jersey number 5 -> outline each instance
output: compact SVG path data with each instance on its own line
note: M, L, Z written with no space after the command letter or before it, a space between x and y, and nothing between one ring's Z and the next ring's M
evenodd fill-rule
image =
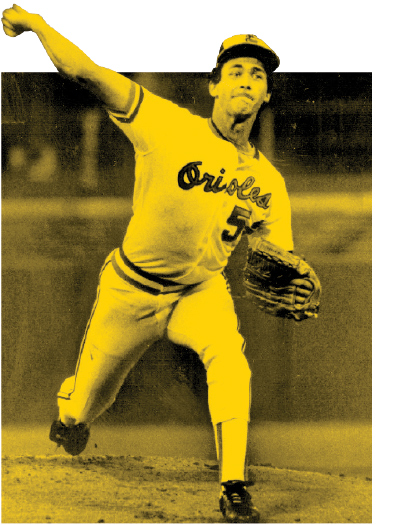
M236 240L242 232L246 225L246 219L250 218L252 212L246 209L236 206L227 221L228 224L237 227L236 231L232 234L227 230L222 231L222 240L226 242L232 242Z

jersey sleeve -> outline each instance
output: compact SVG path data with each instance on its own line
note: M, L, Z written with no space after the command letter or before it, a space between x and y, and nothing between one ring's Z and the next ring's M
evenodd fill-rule
M254 233L249 236L249 246L253 248L256 246L258 239L263 238L287 251L293 250L293 239L291 223L291 206L284 179L278 174L276 184L269 203L269 215L263 220L261 225Z
M166 135L171 133L171 130L182 128L177 124L191 114L186 110L167 100L152 93L142 86L132 81L131 100L129 110L125 113L119 113L107 108L107 110L111 119L122 131L134 146L136 152L144 154L148 153L154 149Z

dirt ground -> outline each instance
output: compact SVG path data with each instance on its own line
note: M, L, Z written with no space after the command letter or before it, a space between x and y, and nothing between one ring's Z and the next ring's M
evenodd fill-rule
M113 456L84 455L73 457L58 454L54 455L2 456L2 523L218 523L223 521L218 508L218 467L216 462L193 458L189 459L152 456ZM261 522L266 523L372 523L372 485L370 477L352 477L286 469L265 465L249 465L249 479L254 480L255 484L251 491L253 498L261 513Z

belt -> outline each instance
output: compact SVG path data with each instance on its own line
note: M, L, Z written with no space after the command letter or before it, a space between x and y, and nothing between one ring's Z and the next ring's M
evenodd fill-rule
M129 260L121 247L115 250L112 255L111 259L114 269L119 276L131 285L143 290L154 295L164 294L178 292L191 288L197 285L186 285L175 283L174 281L151 274L138 267Z

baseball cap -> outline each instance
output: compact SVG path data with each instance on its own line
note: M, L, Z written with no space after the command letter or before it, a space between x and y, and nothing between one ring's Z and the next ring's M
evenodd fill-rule
M220 48L217 60L217 65L221 65L228 60L235 58L246 56L254 57L258 59L262 62L267 73L273 72L280 65L280 59L272 49L264 42L256 36L252 34L244 34L242 35L236 35L224 40Z

